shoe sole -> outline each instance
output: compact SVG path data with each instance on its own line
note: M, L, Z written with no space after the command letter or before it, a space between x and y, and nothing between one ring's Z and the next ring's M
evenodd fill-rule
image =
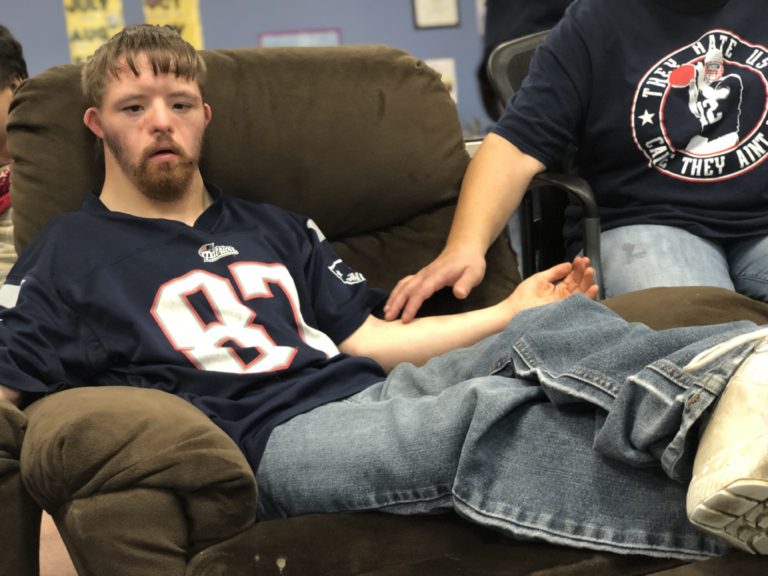
M697 504L689 512L689 520L699 528L715 535L737 548L752 554L768 555L768 481L757 479L742 479L734 481Z

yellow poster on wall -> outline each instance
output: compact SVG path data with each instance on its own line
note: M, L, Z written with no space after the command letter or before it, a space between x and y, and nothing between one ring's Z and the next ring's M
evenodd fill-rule
M183 38L198 49L203 49L203 37L199 9L199 0L144 0L143 5L145 22L149 24L168 25L176 29Z
M99 46L124 27L123 10L122 0L63 0L63 5L66 21L66 25L71 61L75 63L85 62Z

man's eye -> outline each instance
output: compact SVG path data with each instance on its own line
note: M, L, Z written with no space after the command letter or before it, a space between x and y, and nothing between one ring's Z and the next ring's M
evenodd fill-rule
M131 106L126 106L122 109L126 112L133 113L137 113L141 111L142 107L139 105L129 105Z
M191 108L193 107L189 104L185 103L175 103L174 105L173 103L173 108L177 110L186 110Z

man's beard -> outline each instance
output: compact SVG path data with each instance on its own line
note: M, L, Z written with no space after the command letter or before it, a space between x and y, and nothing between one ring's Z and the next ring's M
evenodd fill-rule
M162 202L173 202L183 197L197 169L199 160L199 152L195 157L188 155L172 142L171 138L166 136L157 139L156 143L143 151L137 163L133 163L124 153L124 147L119 139L104 133L104 144L109 147L121 168L141 193L151 200ZM157 150L157 145L165 145L173 148L177 155L173 160L162 162L151 162L151 157ZM199 143L196 150L200 150Z

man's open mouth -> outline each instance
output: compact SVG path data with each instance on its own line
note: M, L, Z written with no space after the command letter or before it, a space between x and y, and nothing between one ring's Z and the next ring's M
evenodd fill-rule
M175 158L180 156L178 149L174 147L158 147L149 153L148 158L153 159L170 159Z

